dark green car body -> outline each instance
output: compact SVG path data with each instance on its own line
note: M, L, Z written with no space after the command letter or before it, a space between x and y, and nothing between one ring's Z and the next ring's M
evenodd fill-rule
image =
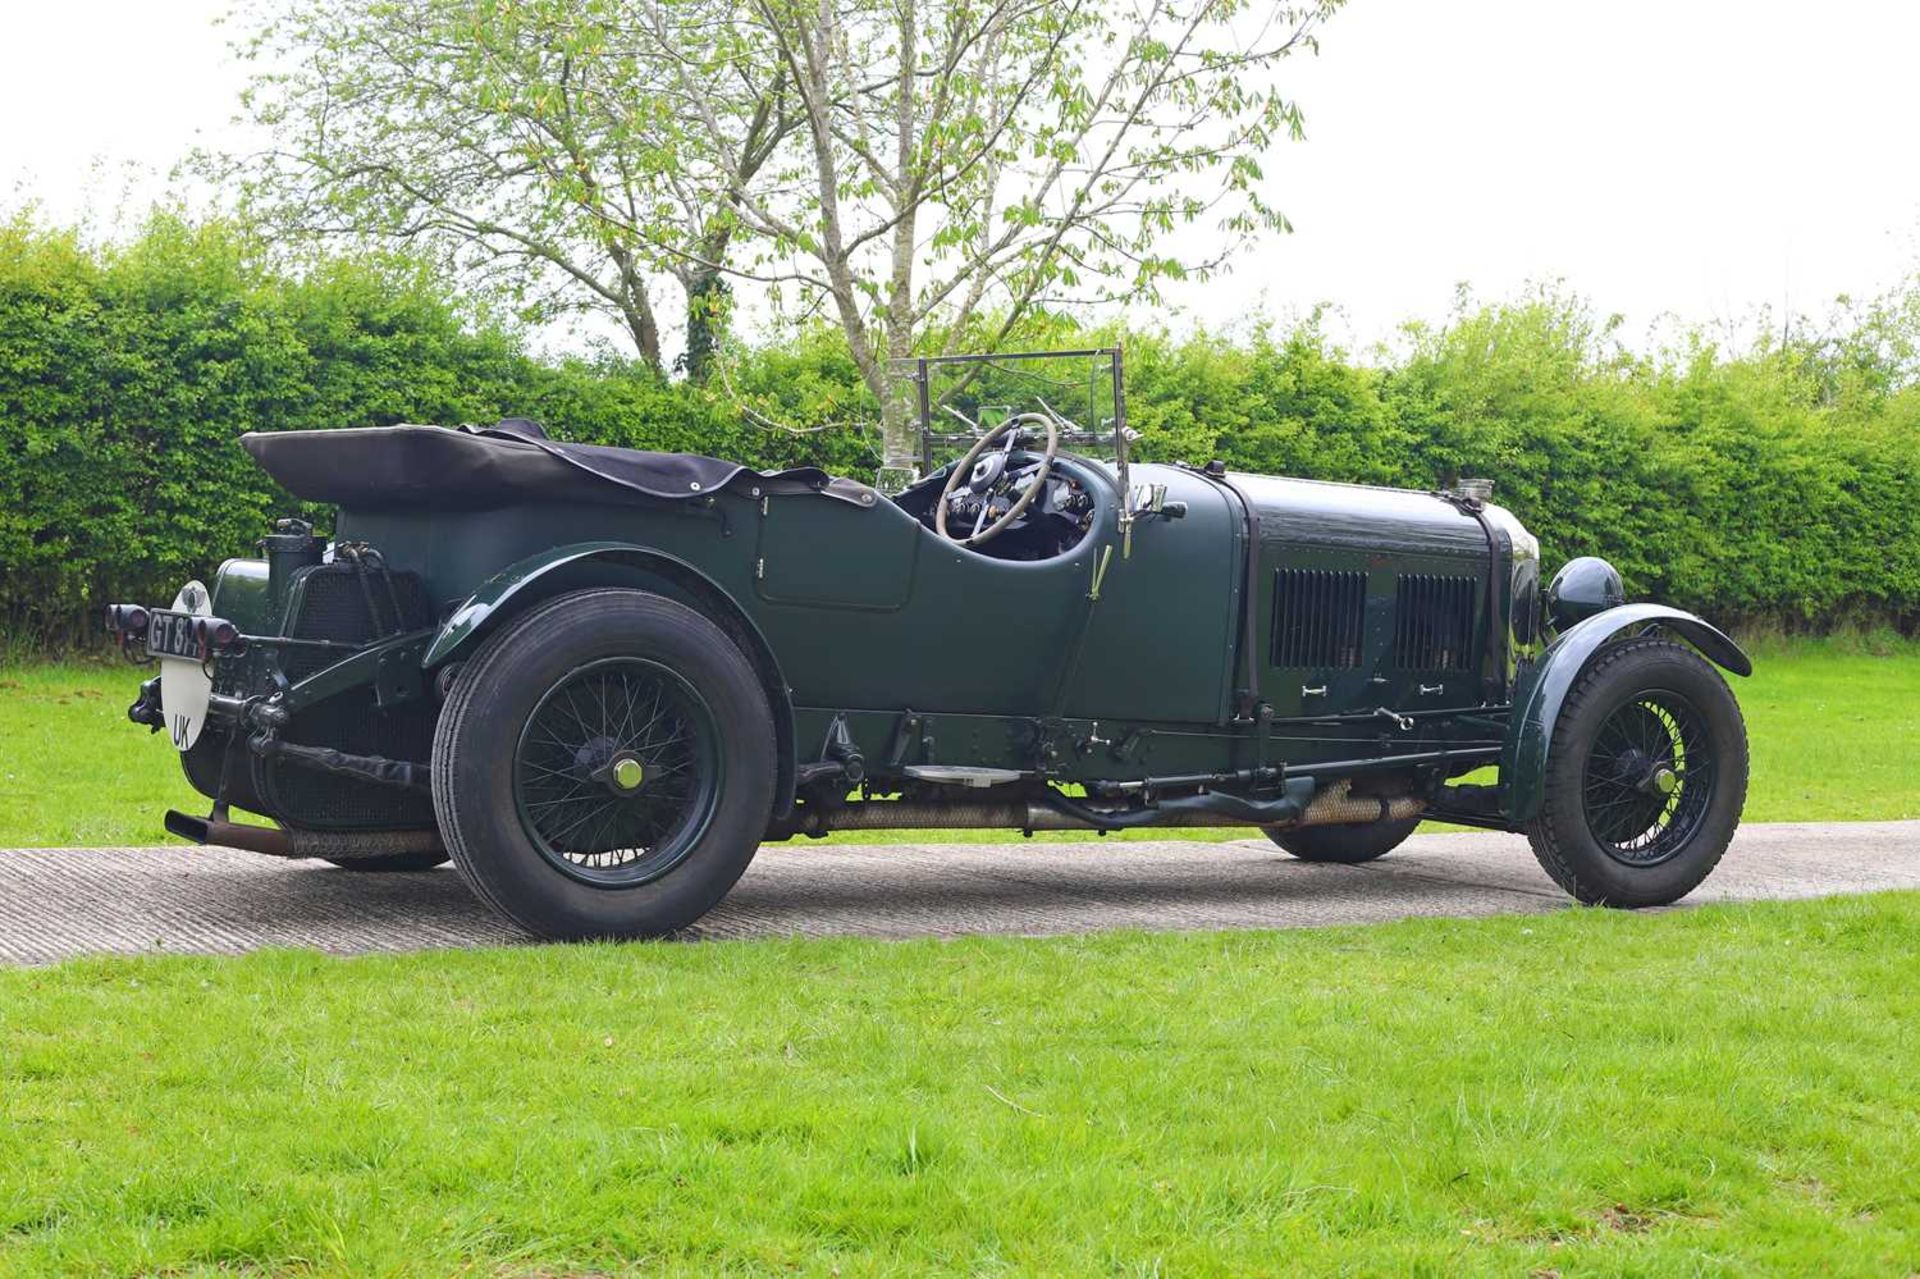
M1661 629L1740 675L1751 669L1737 645L1700 618L1661 605L1623 603L1615 573L1597 561L1579 561L1545 589L1536 539L1481 491L1415 492L1230 473L1217 465L1125 464L1061 452L1049 478L1078 503L1074 534L1051 554L1009 559L961 544L929 527L945 471L897 500L855 483L736 470L689 493L640 492L621 486L480 488L444 501L430 484L305 485L297 468L268 466L298 495L337 502L330 539L289 523L265 539L263 557L226 561L211 583L210 613L239 638L205 651L214 686L204 732L182 755L189 778L216 803L213 819L169 818L181 834L231 838L227 804L272 818L312 852L416 846L436 825L430 763L441 704L466 663L517 617L574 593L612 588L671 599L712 622L751 664L772 716L775 778L764 827L771 839L856 826L1119 827L1164 824L1253 825L1429 818L1518 831L1539 818L1563 705L1607 646ZM359 439L374 470L455 435L432 427L326 433L328 449ZM131 713L157 727L166 721L156 680Z

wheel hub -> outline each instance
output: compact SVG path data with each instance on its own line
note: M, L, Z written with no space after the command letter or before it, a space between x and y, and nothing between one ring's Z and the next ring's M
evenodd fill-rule
M718 725L700 691L679 675L646 658L602 658L574 669L554 682L529 712L514 752L514 801L521 826L542 858L569 877L598 885L630 886L659 878L688 856L714 816L721 774Z
M1704 819L1714 791L1711 744L1693 704L1669 690L1648 690L1613 711L1597 729L1583 787L1583 801L1589 832L1610 858L1636 868L1656 865L1678 854Z
M1678 773L1666 760L1637 749L1628 749L1620 754L1613 771L1617 779L1644 794L1662 797L1672 795L1679 785Z
M617 797L628 798L638 792L648 778L648 771L642 759L631 750L618 750L610 754L603 763L588 772L588 779L605 787Z
M573 750L573 763L579 774L598 780L597 775L609 766L618 748L618 743L610 737L603 735L594 735Z

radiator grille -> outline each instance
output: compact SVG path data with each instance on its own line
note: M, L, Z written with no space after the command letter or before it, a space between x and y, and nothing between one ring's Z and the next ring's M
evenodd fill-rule
M1366 575L1363 571L1283 569L1275 573L1271 658L1272 666L1299 668L1358 668L1362 662L1365 634Z
M1395 661L1398 670L1464 672L1473 668L1472 639L1478 582L1474 578L1426 575L1402 575L1398 580L1396 594Z
M275 805L274 815L300 826L320 828L365 827L417 827L434 825L431 796L274 760L262 761L265 786ZM370 691L357 688L322 701L296 714L286 732L286 739L299 744L327 746L353 754L368 754L422 763L431 755L433 721L424 707L413 706L392 710L378 710Z

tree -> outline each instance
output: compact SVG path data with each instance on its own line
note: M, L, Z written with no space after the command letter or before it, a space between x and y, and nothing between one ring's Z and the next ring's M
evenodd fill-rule
M1063 303L1153 297L1163 281L1211 273L1250 237L1288 225L1262 190L1261 158L1276 138L1300 134L1301 113L1272 80L1274 65L1298 49L1314 47L1315 30L1339 0L1317 0L1302 7L1246 0L743 0L743 35L790 81L800 126L777 174L738 192L739 220L756 235L763 268L795 279L804 303L836 317L864 380L883 407L884 460L889 467L913 465L915 437L889 363L923 351L938 333L942 347L995 350L1035 308ZM711 150L725 152L725 115L704 110L695 117Z
M1340 0L745 0L262 0L269 14L249 48L266 66L246 100L278 144L243 164L248 201L282 224L312 233L391 237L440 247L477 278L505 283L532 317L593 308L616 315L650 364L662 363L654 293L671 279L685 296L689 371L702 376L733 286L749 282L773 308L832 315L881 414L885 464L910 467L916 442L891 362L931 350L996 350L1039 309L1155 296L1165 280L1207 276L1251 238L1287 225L1263 189L1262 158L1276 139L1300 134L1301 114L1274 82L1277 63L1304 48Z
M262 153L210 163L241 178L245 206L271 224L299 234L402 241L435 252L473 281L504 289L530 320L592 310L613 316L647 364L663 367L657 295L672 280L686 299L687 352L695 377L702 375L725 293L720 279L736 229L731 195L755 179L792 127L784 69L739 57L726 0L688 0L646 15L619 0L261 0L241 51L262 66L243 98L247 112L274 140ZM690 128L689 94L697 94L701 128ZM705 145L716 128L728 143L719 153Z

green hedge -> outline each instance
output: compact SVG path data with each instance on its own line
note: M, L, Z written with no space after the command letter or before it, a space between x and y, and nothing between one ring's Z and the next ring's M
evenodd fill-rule
M1551 296L1466 312L1441 329L1413 332L1407 347L1375 368L1348 363L1310 325L1233 346L1205 337L1178 344L1132 341L1128 358L1130 417L1147 431L1146 449L1163 456L1219 455L1248 470L1424 488L1468 474L1495 478L1497 496L1540 537L1549 568L1579 553L1604 555L1622 570L1631 594L1676 603L1738 624L1807 629L1891 623L1911 632L1920 607L1920 393L1898 378L1872 392L1837 391L1827 375L1834 353L1763 348L1730 356L1687 336L1676 349L1642 358L1609 348L1577 303Z
M665 382L622 361L539 361L509 332L468 318L454 298L404 263L331 262L293 279L261 269L256 249L234 231L158 218L129 246L100 250L22 219L0 225L0 626L11 643L61 647L89 641L97 604L108 599L162 600L180 581L249 546L290 500L247 463L233 442L241 431L532 416L568 438L725 455L762 466L814 463L858 475L876 463L871 436L837 423L873 417L842 345L820 330L750 354L723 394ZM1240 469L1423 487L1460 473L1487 475L1545 543L1550 564L1577 553L1604 553L1622 568L1633 591L1740 620L1767 618L1816 627L1854 618L1912 624L1920 596L1920 402L1883 331L1846 343L1719 352L1694 339L1651 358L1619 352L1574 301L1545 296L1462 313L1368 364L1347 359L1312 323L1229 338L1129 332L1129 410L1146 456L1226 460ZM751 402L798 433L741 413L735 397ZM1098 336L1039 330L1036 343Z
M626 364L539 363L499 329L464 323L458 306L423 277L391 264L335 262L294 281L261 271L245 239L219 227L195 228L161 218L125 249L89 251L71 235L41 231L23 219L0 225L0 635L13 647L66 647L96 639L96 605L111 599L165 600L180 582L253 545L272 516L296 505L247 460L234 441L243 431L417 422L489 422L514 414L536 417L577 438L648 447L736 454L769 464L815 462L849 470L867 464L865 442L849 435L790 435L746 427L722 397L671 385Z

